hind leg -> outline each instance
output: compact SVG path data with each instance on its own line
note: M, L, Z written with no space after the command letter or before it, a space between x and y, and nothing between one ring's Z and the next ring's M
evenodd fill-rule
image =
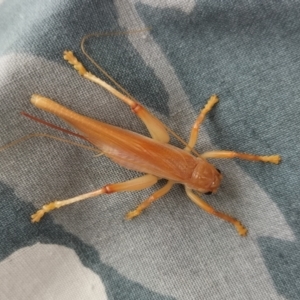
M155 184L158 180L158 178L152 175L144 175L144 176L133 179L125 182L112 184L107 185L97 190L71 198L60 201L56 200L45 205L39 210L31 216L31 223L38 222L44 215L44 214L56 209L84 200L103 194L109 194L115 192L132 191L144 189L149 187Z
M131 108L132 112L136 114L144 123L153 139L164 143L168 143L170 138L167 132L163 123L153 115L144 107L136 100L132 97L124 94L119 91L107 83L103 80L97 77L93 74L87 71L82 64L82 63L77 60L72 51L64 51L64 59L68 61L78 72L82 76L87 79L99 85L108 91L122 101L127 104Z

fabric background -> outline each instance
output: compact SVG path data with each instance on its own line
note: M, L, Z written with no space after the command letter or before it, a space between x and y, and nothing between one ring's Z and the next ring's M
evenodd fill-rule
M277 1L241 0L237 1L174 0L162 1L152 0L112 1L0 0L0 146L33 132L44 132L70 139L75 139L22 117L19 112L24 111L66 128L60 120L33 107L29 101L31 94L38 93L50 97L78 112L112 124L148 135L144 125L132 115L128 107L99 87L80 77L62 58L63 49L73 50L90 71L98 72L80 53L80 40L86 33L121 31L150 27L152 31L134 35L102 38L88 42L88 51L108 72L145 106L182 137L186 138L199 111L211 94L218 93L220 101L204 122L196 149L201 152L211 149L231 149L252 153L281 154L283 159L280 165L223 160L213 161L225 176L218 194L205 197L213 206L240 219L249 229L248 237L240 238L232 226L201 211L186 196L182 187L178 185L167 195L133 221L124 221L124 215L160 186L138 192L107 195L61 209L49 214L39 224L31 224L29 216L38 208L54 199L63 199L87 192L112 182L124 181L139 175L116 165L105 157L95 157L89 151L46 138L35 138L0 152L0 299L240 299L300 299L300 244L299 159L300 105L299 96L300 2L295 0Z

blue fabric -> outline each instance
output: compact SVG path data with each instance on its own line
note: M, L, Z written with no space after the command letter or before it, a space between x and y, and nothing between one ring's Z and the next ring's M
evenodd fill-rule
M219 94L220 101L207 117L201 129L196 149L200 152L215 149L233 149L240 152L282 155L282 164L275 165L235 160L212 160L225 177L217 194L204 197L210 204L242 221L249 230L248 238L239 237L232 226L202 211L191 202L179 185L137 218L129 222L123 216L163 184L139 192L115 194L99 197L52 212L36 224L30 224L30 215L44 204L54 199L64 199L94 190L108 183L124 181L140 175L118 166L105 157L95 157L84 149L46 138L33 138L0 152L0 225L2 236L0 243L0 299L151 299L300 299L300 262L299 144L300 121L299 80L300 12L299 1L238 1L216 2L200 0L156 1L145 0L135 1L39 1L1 0L0 5L0 146L33 132L43 132L70 139L67 135L26 119L19 114L25 111L63 127L68 127L62 121L33 107L28 100L33 93L40 93L78 112L111 124L149 135L143 124L118 100L99 87L79 76L61 57L64 50L73 50L89 71L102 76L80 51L80 40L86 34L93 32L118 32L149 27L152 31L129 35L101 37L87 41L87 49L91 56L135 97L178 134L187 139L193 122L211 94ZM171 143L182 146L173 138Z

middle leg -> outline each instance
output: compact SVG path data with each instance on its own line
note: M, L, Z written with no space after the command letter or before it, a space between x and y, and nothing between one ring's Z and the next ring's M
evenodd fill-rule
M119 91L113 87L103 80L97 77L90 72L88 72L82 64L82 63L77 60L72 51L64 51L64 59L70 63L79 74L85 78L99 85L125 103L131 108L132 112L136 114L143 122L147 128L152 138L156 140L164 143L168 143L170 139L169 135L165 127L166 127L160 120L153 115L144 107L140 104L134 98L124 94Z
M131 211L126 214L126 219L131 219L141 214L143 210L144 210L149 207L152 203L160 198L170 191L170 190L174 184L174 182L170 181L168 181L166 185L154 193L148 198L136 207L137 208Z

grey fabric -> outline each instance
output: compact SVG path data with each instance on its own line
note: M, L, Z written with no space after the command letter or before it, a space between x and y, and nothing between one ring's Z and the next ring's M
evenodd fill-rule
M25 111L62 127L68 127L62 121L33 107L29 101L31 95L38 92L78 112L114 125L148 135L146 128L123 103L99 87L79 76L61 57L64 49L73 50L88 69L100 76L97 70L80 52L80 40L85 34L93 32L116 32L151 27L151 31L138 34L105 37L88 41L87 48L92 57L145 106L178 134L187 139L193 122L211 94L217 93L221 100L208 116L202 128L196 148L200 153L212 149L232 149L242 152L282 155L282 164L275 165L234 160L212 160L225 177L218 193L204 198L214 207L240 219L250 231L246 238L239 237L232 226L202 211L191 202L179 185L137 218L129 222L124 220L124 215L161 186L163 181L152 188L138 192L106 195L54 211L35 224L30 224L30 215L44 204L54 199L63 199L94 190L108 183L128 180L141 175L119 167L105 157L94 157L90 151L46 138L34 138L0 152L0 263L0 299L299 299L300 288L299 199L299 87L300 10L298 1L156 1L152 0L112 1L39 1L1 0L0 7L0 147L29 133L42 132L83 142L20 116L20 112ZM173 138L172 143L182 146Z

